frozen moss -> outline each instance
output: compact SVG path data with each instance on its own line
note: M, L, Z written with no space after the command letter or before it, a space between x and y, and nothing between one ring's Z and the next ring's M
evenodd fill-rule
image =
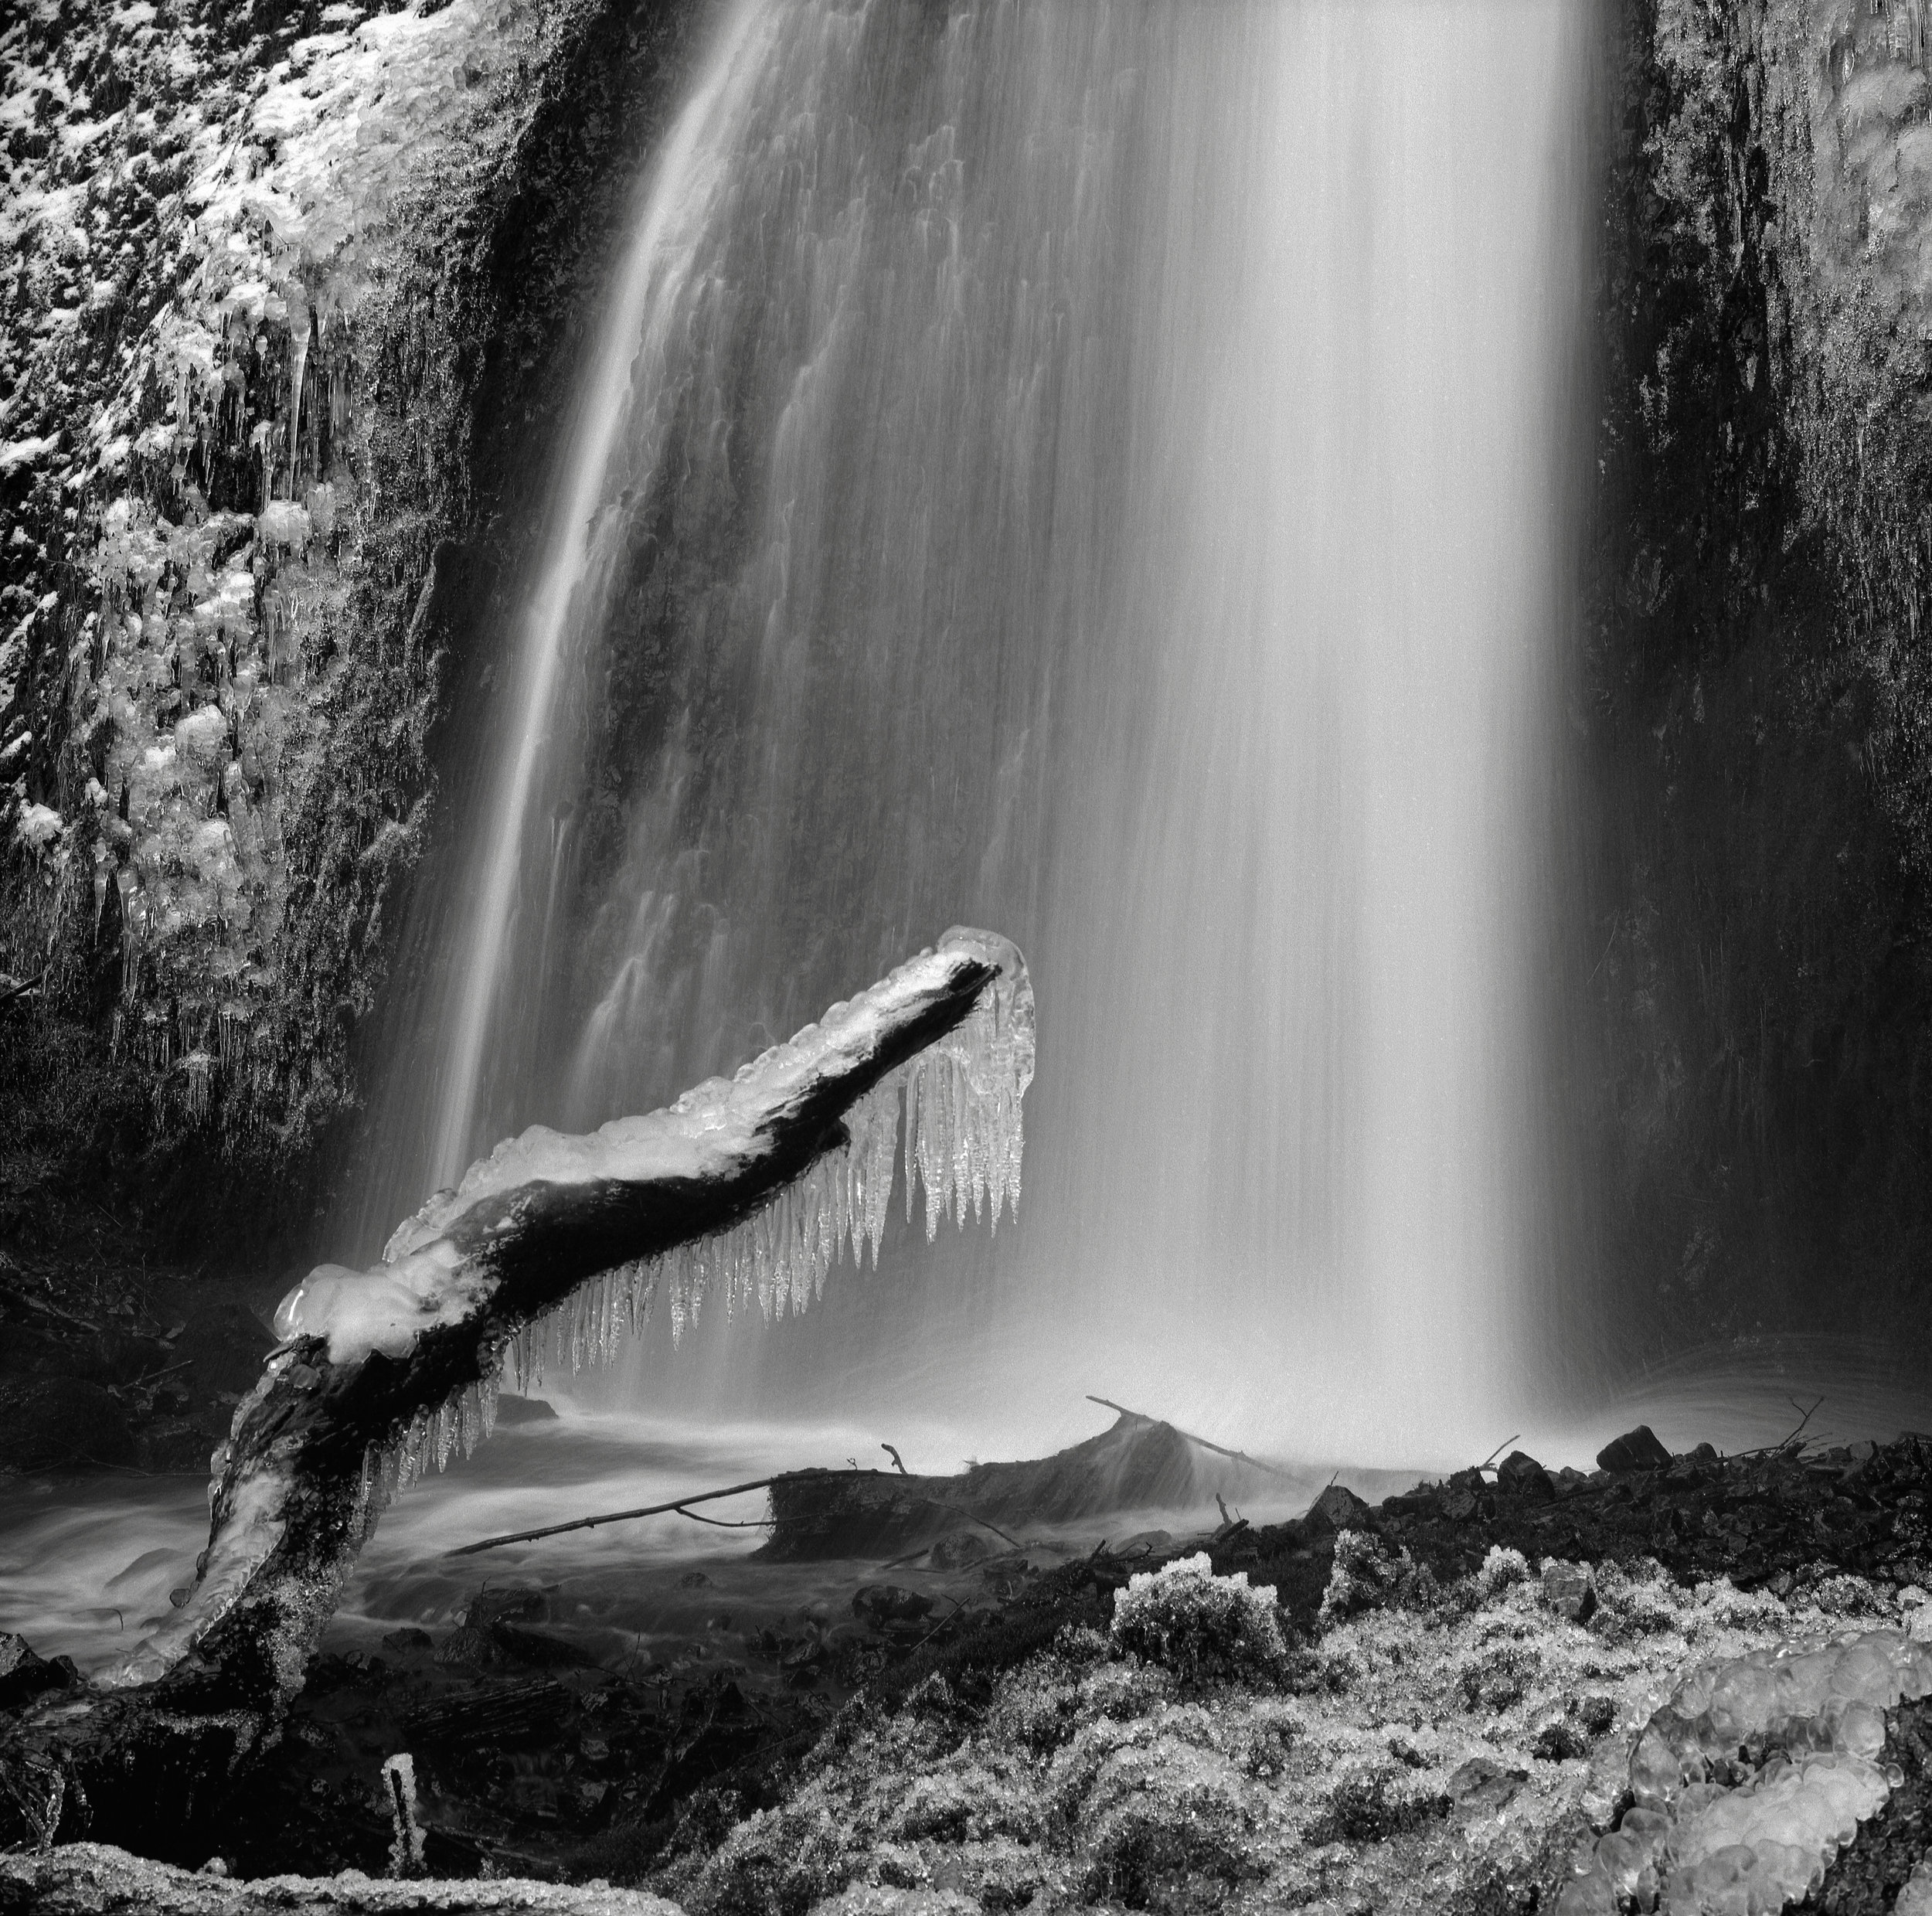
M1127 1588L1115 1592L1112 1637L1117 1648L1170 1669L1183 1683L1194 1685L1236 1681L1265 1684L1279 1683L1286 1669L1287 1654L1272 1587L1250 1588L1245 1571L1221 1577L1213 1574L1210 1558L1203 1552L1131 1577Z

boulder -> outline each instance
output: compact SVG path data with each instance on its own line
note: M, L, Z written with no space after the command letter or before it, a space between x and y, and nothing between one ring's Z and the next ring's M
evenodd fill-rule
M852 1600L852 1613L876 1628L892 1622L916 1622L923 1618L934 1607L934 1598L888 1584L862 1586Z
M1672 1461L1672 1455L1647 1425L1641 1425L1614 1439L1597 1454L1598 1468L1617 1473L1668 1469Z
M1302 1520L1304 1530L1311 1540L1345 1530L1368 1530L1372 1527L1372 1513L1369 1506L1351 1490L1338 1484L1332 1484L1319 1495Z
M506 1394L498 1398L496 1411L496 1423L499 1428L559 1421L553 1407L546 1400Z
M1512 1451L1498 1468L1498 1487L1512 1494L1529 1497L1539 1501L1549 1501L1556 1494L1555 1484L1543 1465L1521 1450Z
M82 1680L72 1659L64 1656L44 1660L32 1651L24 1638L14 1632L0 1632L0 1710L16 1710L36 1697L49 1691L78 1686Z

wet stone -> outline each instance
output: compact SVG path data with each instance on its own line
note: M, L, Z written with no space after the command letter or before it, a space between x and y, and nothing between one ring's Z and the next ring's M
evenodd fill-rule
M1616 1438L1597 1454L1598 1468L1617 1474L1667 1470L1674 1460L1648 1425L1641 1425Z
M1556 1494L1556 1485L1546 1469L1538 1461L1520 1450L1510 1452L1498 1468L1498 1487L1515 1495L1529 1497L1540 1502L1549 1501Z
M1369 1506L1347 1487L1333 1483L1321 1493L1301 1521L1310 1536L1324 1536L1345 1530L1365 1530L1371 1526L1373 1515Z

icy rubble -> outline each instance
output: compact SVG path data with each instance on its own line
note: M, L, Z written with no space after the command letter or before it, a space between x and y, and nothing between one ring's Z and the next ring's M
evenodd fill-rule
M1790 1642L1694 1672L1651 1717L1638 1740L1628 1771L1635 1805L1598 1844L1588 1870L1563 1891L1557 1916L1614 1916L1628 1898L1673 1916L1768 1916L1817 1890L1832 1859L1886 1801L1900 1774L1878 1767L1886 1734L1883 1712L1932 1693L1932 1647L1896 1629L1845 1633L1824 1644Z

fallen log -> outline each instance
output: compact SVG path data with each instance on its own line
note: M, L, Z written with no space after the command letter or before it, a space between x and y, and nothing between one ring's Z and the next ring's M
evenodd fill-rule
M1021 1102L1032 1067L1032 992L1018 948L995 934L960 930L726 1080L701 1084L668 1108L575 1138L536 1127L502 1146L397 1230L379 1264L362 1273L323 1266L284 1301L276 1323L281 1338L216 1458L209 1540L184 1605L99 1686L31 1705L0 1740L0 1842L127 1833L144 1848L189 1813L197 1790L239 1764L295 1691L359 1552L396 1486L485 1434L505 1361L529 1362L532 1330L563 1309L573 1346L607 1352L621 1306L634 1318L665 1292L675 1331L719 1287L772 1309L803 1308L843 1243L878 1251L904 1101L907 1166L924 1182L928 1234L941 1213L1018 1201Z
M1181 1509L1206 1502L1215 1489L1198 1462L1196 1441L1167 1424L1123 1410L1107 1431L1045 1458L973 1465L957 1475L926 1476L883 1472L801 1471L775 1476L769 1485L773 1533L755 1554L761 1561L796 1562L845 1557L883 1559L913 1552L968 1523L984 1525L1012 1542L1002 1526L1054 1526L1139 1509Z

